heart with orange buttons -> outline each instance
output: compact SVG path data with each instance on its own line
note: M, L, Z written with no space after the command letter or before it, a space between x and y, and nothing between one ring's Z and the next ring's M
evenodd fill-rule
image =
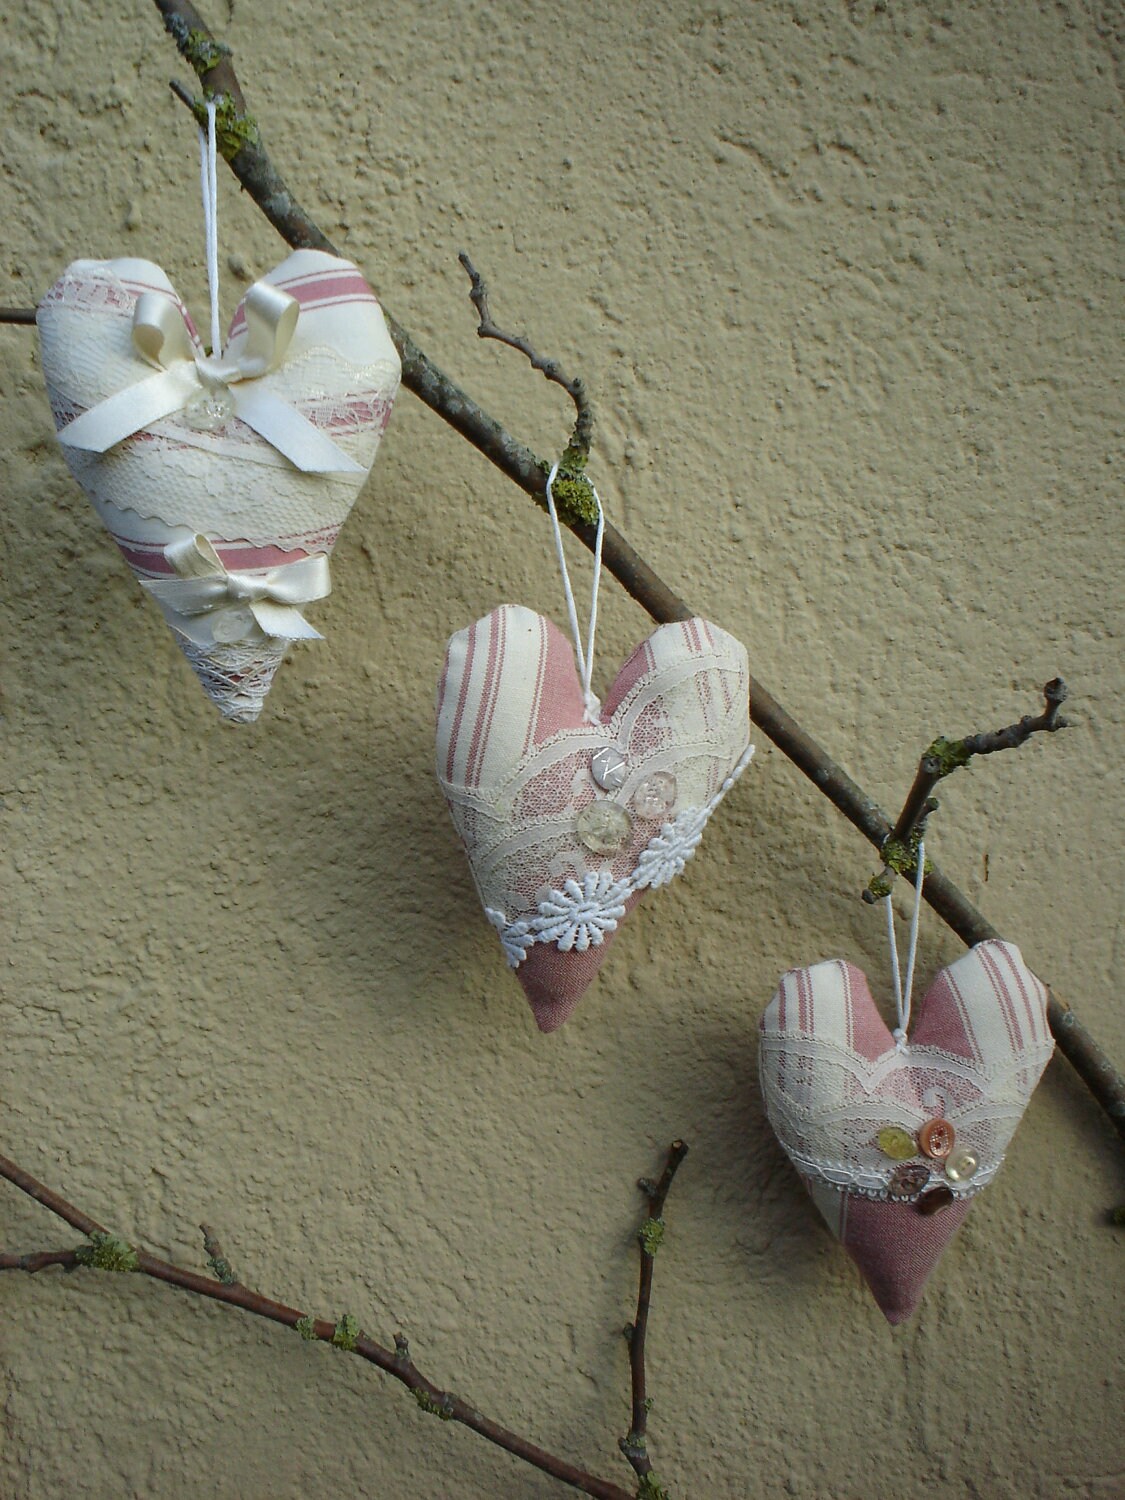
M895 1325L910 1317L943 1250L970 1210L972 1199L992 1180L1054 1046L1046 1016L1047 992L1011 943L989 939L940 972L920 1003L908 1035L910 970L905 1011L899 999L899 1026L892 1035L875 1005L865 975L850 963L835 959L785 973L760 1023L760 1078L768 1116L774 1131L832 1232L853 1258L888 1321Z

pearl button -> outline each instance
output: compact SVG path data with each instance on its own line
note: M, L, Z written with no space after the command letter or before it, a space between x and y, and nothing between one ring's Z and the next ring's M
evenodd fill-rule
M601 854L610 854L620 849L631 834L632 822L626 810L616 803L600 799L590 804L579 813L576 822L576 828L580 840L591 851Z
M877 1138L879 1148L887 1156L897 1161L904 1161L918 1154L918 1148L913 1136L903 1128L895 1126L888 1126L879 1131Z
M924 1154L936 1160L943 1160L948 1157L954 1145L955 1135L953 1126L946 1119L936 1118L926 1122L919 1132L919 1145Z
M922 1164L901 1164L893 1170L888 1181L888 1194L891 1199L897 1201L906 1201L917 1197L930 1181L929 1169Z
M626 778L626 764L624 756L612 747L606 746L594 752L591 758L591 773L598 786L604 790L613 792L620 789Z
M215 433L221 431L234 414L234 400L229 390L222 386L213 386L194 397L183 409L183 421L195 431Z
M964 1145L953 1148L945 1162L945 1174L953 1183L967 1181L975 1174L979 1166L979 1158L976 1153Z
M217 643L228 644L244 641L254 635L256 623L249 610L240 608L216 611L212 619L212 636Z
M930 1216L942 1211L952 1205L955 1200L955 1196L950 1188L944 1184L939 1184L923 1193L915 1205L918 1212L926 1216Z
M654 820L665 816L673 810L677 793L676 777L670 772L658 771L643 779L634 792L631 805L641 819Z

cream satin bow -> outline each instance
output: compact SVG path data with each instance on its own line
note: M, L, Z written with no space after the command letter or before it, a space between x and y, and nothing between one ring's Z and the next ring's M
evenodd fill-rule
M269 636L286 640L323 638L304 618L299 607L327 595L331 588L327 556L320 553L261 572L227 571L207 537L200 534L168 545L163 553L177 574L175 578L141 580L144 588L156 598L173 628L198 645L241 642L253 634L254 624Z
M141 357L160 372L109 396L59 431L60 443L102 454L127 437L191 405L197 405L206 419L210 401L221 425L223 413L238 417L305 473L363 473L367 471L285 401L247 383L280 367L297 324L301 307L295 298L264 281L255 282L243 301L248 332L245 351L236 358L205 358L196 351L179 306L158 292L143 292L135 302L132 331L133 345Z

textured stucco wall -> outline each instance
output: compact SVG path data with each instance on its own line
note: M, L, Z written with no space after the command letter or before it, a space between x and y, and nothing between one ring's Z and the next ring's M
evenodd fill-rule
M1121 1238L1103 1220L1125 1190L1115 1139L1064 1062L1052 1063L1000 1175L946 1255L916 1320L893 1333L822 1226L764 1125L756 1078L756 1022L782 968L840 952L887 982L880 920L856 895L874 868L871 851L768 744L722 810L684 878L633 916L571 1024L541 1038L479 910L430 769L432 691L446 636L506 598L561 613L546 526L525 498L407 394L336 554L334 595L315 611L327 639L286 662L258 727L224 728L67 473L55 445L32 332L0 329L3 458L0 1148L126 1235L199 1266L198 1221L218 1225L242 1277L300 1307L355 1314L378 1337L403 1327L425 1372L539 1441L627 1483L614 1443L628 1421L624 1321L635 1293L636 1175L654 1169L673 1135L690 1141L659 1263L650 1360L653 1456L679 1497L1104 1497L1123 1493ZM1073 684L1073 732L982 764L947 786L932 852L1122 1061L1120 347L1120 8L1093 4L517 4L320 3L284 9L229 2L215 11L277 159L313 212L425 347L538 452L558 450L570 413L517 357L478 343L455 251L465 246L492 282L495 312L588 377L600 415L594 475L614 520L694 606L746 640L755 672L886 807L896 806L929 737L1007 722L1059 671ZM471 1436L421 1415L402 1388L320 1346L146 1282L53 1273L0 1280L0 1492L9 1500L62 1496L287 1500L324 1494L544 1498L562 1491ZM165 81L183 70L149 6L31 0L6 18L0 302L32 303L71 258L133 253L161 261L194 307L205 304L194 136ZM278 240L227 176L220 182L222 250L246 280L282 258ZM0 1245L23 1249L72 1239L32 1203L1 1191ZM646 617L610 582L603 595L602 672L648 631ZM923 920L922 957L928 970L961 950L934 918Z

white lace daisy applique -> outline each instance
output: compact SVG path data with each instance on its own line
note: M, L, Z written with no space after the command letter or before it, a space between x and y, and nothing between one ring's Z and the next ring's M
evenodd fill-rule
M625 914L625 902L630 892L627 883L615 881L610 870L586 872L581 882L573 878L566 880L562 890L552 890L538 905L539 914L529 925L534 941L556 944L561 952L583 952L601 945L606 935L614 931Z

